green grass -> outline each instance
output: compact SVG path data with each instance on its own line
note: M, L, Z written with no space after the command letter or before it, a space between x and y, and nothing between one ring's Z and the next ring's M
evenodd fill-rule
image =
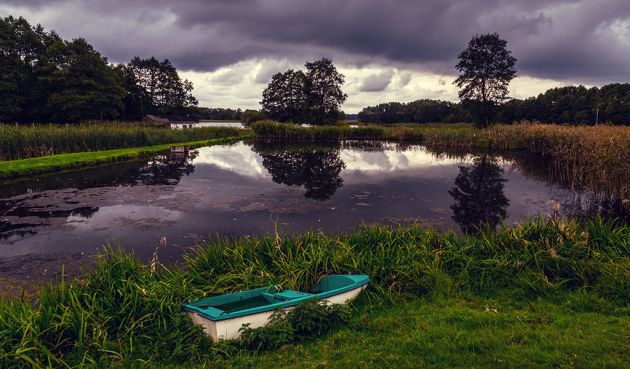
M8 178L76 168L81 167L94 166L111 162L131 159L164 151L174 146L183 146L196 147L224 143L249 137L247 134L243 134L230 138L222 138L165 144L150 146L100 151L94 151L53 155L26 159L6 161L0 162L0 178Z
M363 362L375 366L397 359L401 366L428 360L446 364L511 367L532 359L535 367L561 367L570 363L622 363L626 352L628 316L630 309L630 229L627 225L599 219L584 222L536 219L523 224L494 231L483 230L473 237L414 227L400 228L376 227L359 229L355 233L331 235L310 232L300 235L213 241L191 252L182 265L166 268L156 260L146 267L127 253L109 250L101 256L95 269L75 282L54 285L43 292L35 305L19 301L0 301L0 367L22 368L52 365L59 367L140 367L174 365L179 367L253 364L264 366L273 361L288 366L294 361L312 366L315 361ZM309 289L324 275L332 273L367 273L372 282L357 304L353 324L323 339L256 356L230 344L212 345L181 311L181 303L201 297L273 284L295 289ZM409 325L403 318L407 312L414 316ZM508 362L492 361L493 356Z
M150 146L180 142L187 142L229 137L239 135L243 133L240 129L225 127L209 127L179 130L149 126L139 123L109 122L92 122L74 125L34 125L30 126L0 125L0 161L21 159L66 153L97 151L126 148Z
M459 368L630 368L630 311L611 309L584 292L558 295L567 301L562 302L539 299L523 302L503 297L495 298L482 298L470 296L432 300L418 298L375 311L360 311L348 327L337 331L321 340L287 347L277 351L256 355L245 353L206 367L225 368ZM177 369L189 366L172 366Z

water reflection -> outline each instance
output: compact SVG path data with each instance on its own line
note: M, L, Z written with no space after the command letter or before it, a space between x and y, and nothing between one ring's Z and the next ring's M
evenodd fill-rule
M261 155L264 168L269 172L274 182L291 186L302 186L305 190L304 197L315 200L322 201L329 199L343 184L341 173L346 164L341 160L339 146L294 149L280 148L271 149L260 144L253 147Z
M12 239L35 235L44 226L50 225L54 222L59 223L71 218L89 219L99 211L100 204L94 204L97 193L86 193L82 190L110 187L131 187L141 185L177 185L183 176L192 174L195 169L193 160L198 155L197 151L184 150L183 152L172 152L159 155L148 161L135 161L88 170L36 177L25 183L21 180L2 185L2 195L4 199L0 200L0 240Z
M187 148L182 148L181 150L173 151L167 154L156 156L142 167L138 171L136 183L140 182L145 185L174 185L178 184L182 177L190 175L195 172L195 168L193 161L200 153L196 150L189 151Z
M269 217L279 215L278 223L282 231L289 233L311 230L350 231L360 224L401 224L418 223L443 229L460 228L467 233L486 221L493 227L507 217L512 223L548 211L545 204L552 199L561 204L561 214L588 218L593 214L618 215L627 221L629 212L617 192L602 191L594 193L567 181L563 170L547 158L515 152L496 152L483 156L471 151L439 150L411 144L348 141L329 145L244 142L200 148L196 151L164 153L147 160L138 160L94 168L27 178L0 184L0 255L36 252L52 248L82 250L90 245L96 248L109 241L119 241L135 251L153 244L166 235L170 243L187 247L211 234L230 236L265 234L275 231ZM151 256L153 247L146 251Z
M504 193L504 184L507 180L503 176L503 169L492 159L486 156L475 159L471 166L459 166L459 173L454 181L455 186L448 191L456 202L450 206L454 213L452 217L460 226L463 232L467 233L475 230L482 225L487 225L493 228L507 217L507 208L510 203Z

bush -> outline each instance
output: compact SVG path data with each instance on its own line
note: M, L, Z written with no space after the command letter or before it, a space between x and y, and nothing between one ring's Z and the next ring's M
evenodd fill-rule
M240 344L244 348L257 351L275 349L290 343L312 339L323 336L338 327L349 322L351 315L351 311L348 305L328 304L312 299L302 303L292 310L288 311L277 311L270 317L269 322L266 326L253 329L246 325L240 330L241 334Z
M267 119L266 115L262 112L255 110L246 110L242 113L241 120L241 121L244 125L249 126L254 123L263 120Z

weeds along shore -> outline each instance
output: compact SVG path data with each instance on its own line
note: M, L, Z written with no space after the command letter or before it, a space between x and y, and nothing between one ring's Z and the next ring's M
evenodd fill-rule
M0 367L129 367L148 360L152 363L193 364L226 356L226 346L213 346L198 326L194 326L182 311L181 304L200 297L274 284L287 288L305 290L313 287L320 277L332 273L366 273L372 281L355 309L388 309L390 302L433 295L453 296L463 294L487 297L500 294L519 301L532 301L539 298L561 299L564 294L579 291L606 305L610 311L627 311L630 306L630 228L625 224L599 219L581 222L537 218L522 224L497 230L481 230L477 235L460 235L417 227L376 227L362 228L353 233L330 235L319 233L259 238L220 239L201 246L186 256L183 264L170 267L161 265L158 258L148 265L143 265L130 254L119 250L106 249L93 270L77 280L55 283L42 292L37 302L0 300Z
M262 140L297 141L306 141L319 142L329 140L376 140L413 141L432 147L457 148L467 150L521 150L550 157L555 160L567 181L586 186L595 192L604 182L615 189L614 194L630 202L630 127L622 126L568 126L549 124L530 124L496 125L486 130L477 128L469 124L441 124L378 126L320 126L306 127L290 124L283 124L271 121L260 121L251 126L257 139Z
M110 122L94 122L75 125L32 125L28 126L4 125L0 124L0 161L23 159L67 153L89 152L137 147L223 138L238 136L244 134L242 129L226 127L206 127L180 130L147 126L140 123Z

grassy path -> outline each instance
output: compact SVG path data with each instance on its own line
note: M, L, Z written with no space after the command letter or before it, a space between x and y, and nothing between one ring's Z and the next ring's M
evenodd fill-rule
M190 146L194 147L231 142L250 137L250 134L232 137L165 144L150 146L100 151L61 154L18 160L4 161L0 162L0 178L8 178L54 171L90 166L98 165L111 162L131 159L164 151L174 146Z
M323 339L259 355L245 354L208 366L215 368L418 368L630 368L630 311L626 308L609 309L594 297L583 292L564 295L565 301L557 302L542 300L519 302L507 298L487 299L477 297L457 298L435 301L416 299L371 314L363 313L354 319L351 326L336 332Z

